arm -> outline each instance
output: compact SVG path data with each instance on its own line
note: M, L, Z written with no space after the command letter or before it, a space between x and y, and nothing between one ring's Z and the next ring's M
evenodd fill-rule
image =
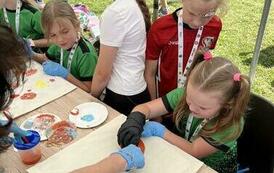
M218 151L218 149L211 145L201 137L199 137L192 142L192 143L185 139L173 133L168 130L161 124L157 122L151 121L146 122L146 123L144 127L144 131L142 132L142 136L145 137L156 136L160 137L164 139L170 143L178 147L194 157L201 158L205 157L217 151Z
M95 97L99 98L101 94L106 87L110 79L110 78L112 71L113 64L118 50L118 48L116 47L107 46L102 44L100 46L100 51L97 66L96 64L95 72L93 78L91 89L91 94Z
M145 79L147 83L149 92L152 100L155 99L156 99L157 94L156 91L157 91L156 86L156 74L157 70L158 60L146 60L145 65L145 71L144 73Z
M33 59L34 60L41 64L47 60L48 60L47 56L45 54L35 53L34 52Z
M31 46L38 47L48 47L49 46L49 42L48 39L44 38L36 40L32 40L34 45Z
M164 134L163 139L176 146L183 150L189 154L197 158L202 158L214 153L218 151L218 149L214 147L207 142L201 137L199 137L192 142L192 143L177 135L173 133L168 130L166 130L166 132Z
M90 81L81 81L76 78L71 74L69 73L66 79L68 80L66 81L68 81L80 88L89 93L90 91L91 86L92 82Z
M43 65L43 71L47 74L53 76L59 76L65 79L82 89L87 92L90 92L91 85L91 81L81 81L76 78L65 68L61 65L55 62L48 60L44 62L43 61L42 67Z
M86 172L93 173L117 173L132 169L133 168L143 168L145 163L143 154L140 148L134 145L130 145L126 147L121 149L113 154L112 154L106 158L96 164L92 165L73 171L73 173L88 173Z
M162 100L162 98L157 98L159 99L153 100L152 101L142 104L138 105L131 111L133 112L137 111L143 113L146 117L146 119L149 119L159 117L168 113L168 111L166 109Z
M126 162L123 158L123 157L117 154L113 154L102 160L96 164L82 168L76 170L71 173L88 173L86 172L93 173L117 173L122 172L125 170L126 166Z

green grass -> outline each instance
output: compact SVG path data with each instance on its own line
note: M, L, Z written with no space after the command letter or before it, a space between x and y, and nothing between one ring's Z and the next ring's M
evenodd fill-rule
M223 24L223 28L215 50L214 51L214 55L223 56L228 58L238 65L242 72L243 73L248 75L251 61L253 54L256 39L260 21L264 4L264 0L252 0L238 1L230 0L228 13L222 18ZM257 66L255 79L252 85L252 91L267 98L273 102L274 102L274 29L274 6L272 2L270 13L267 24L262 45L259 62ZM99 15L101 14L108 4L109 5L112 1L110 0L84 0L80 1L72 0L71 3L81 2L89 6L92 11ZM172 11L181 6L181 3L175 2L171 2L169 5L169 10ZM152 0L146 0L146 1L152 11Z

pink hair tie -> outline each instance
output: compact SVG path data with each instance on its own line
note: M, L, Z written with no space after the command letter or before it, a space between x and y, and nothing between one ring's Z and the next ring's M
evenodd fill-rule
M233 80L236 81L240 81L241 79L241 74L239 73L235 73L233 76Z
M212 59L213 56L212 55L210 51L208 51L203 54L204 56L204 60L208 61Z

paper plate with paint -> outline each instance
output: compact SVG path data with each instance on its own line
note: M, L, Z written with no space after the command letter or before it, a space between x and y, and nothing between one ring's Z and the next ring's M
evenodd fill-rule
M41 140L46 140L47 138L46 134L46 130L51 127L54 123L61 121L61 119L57 116L53 114L49 113L42 113L35 115L25 120L20 126L23 129L28 130L32 130L36 131L40 134L41 138Z
M82 128L89 128L94 127L99 125L105 121L108 115L108 111L106 107L103 105L99 103L93 102L88 102L79 105L73 108L70 112L69 116L69 120L74 123L77 127Z

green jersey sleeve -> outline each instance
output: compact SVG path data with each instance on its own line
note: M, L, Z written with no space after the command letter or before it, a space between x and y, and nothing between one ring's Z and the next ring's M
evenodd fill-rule
M31 36L31 38L36 39L40 39L44 37L43 34L41 23L41 12L37 10L33 15L31 21L31 25L34 31L33 32Z
M182 88L177 88L173 90L168 93L164 96L163 95L162 100L165 106L167 111L169 112L173 112L176 107L179 103L184 93L184 89Z
M94 51L91 52L85 53L80 60L78 66L77 64L78 68L79 79L82 81L88 81L92 80L92 75L93 77L94 72L97 62L97 56Z

